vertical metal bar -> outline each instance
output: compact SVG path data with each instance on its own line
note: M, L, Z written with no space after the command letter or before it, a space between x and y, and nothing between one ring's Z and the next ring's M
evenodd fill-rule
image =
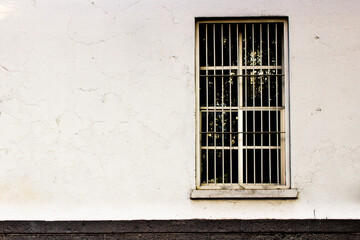
M232 131L232 86L233 82L232 81L232 77L229 77L229 99L230 113L229 111L230 117L230 132L233 132ZM229 138L230 144L229 142L230 148L229 152L230 158L230 181L231 185L233 181L232 178L233 174L232 163L232 134L230 133L230 140ZM229 71L231 76L232 71L231 68L232 65L231 62L231 24L229 24L229 64L230 69Z
M253 170L254 174L253 179L254 177L254 183L256 183L256 161L255 138L256 137L255 130L255 89L256 77L253 77L252 88L253 86L253 96L252 94L253 100L253 148L254 146L253 155ZM254 36L254 24L252 24L252 52L253 56L252 63L252 75L254 75L255 71L255 61L256 55L254 47L255 47Z
M199 49L199 23L196 23L196 45L195 43L196 51L196 62L195 60L196 68L196 73L195 71L196 79L196 93L197 93L195 98L196 104L196 124L197 128L196 135L196 146L197 144L196 151L196 183L197 187L199 187L201 183L201 156L200 151L201 153L200 147L201 149L200 142L200 133L201 129L200 122L200 98L199 100L200 94L200 82L199 84L200 76L199 78L200 72Z
M263 86L262 84L263 78L260 74L260 90L261 112L260 110L261 118L261 183L263 183L263 175L264 177L263 170ZM260 24L260 66L262 66L262 24ZM260 70L261 72L264 70Z
M275 84L276 92L276 142L277 160L277 184L279 184L279 155L278 150L279 144L278 146L279 138L278 140L279 135L278 124L278 78L277 73L278 75L277 64L277 49L278 45L277 38L277 24L275 24L275 63L276 81L276 86Z
M213 24L213 44L214 70L214 132L216 132L217 132L216 127L216 109L217 111L216 105L217 101L216 96L216 69L216 55L215 38L215 24ZM216 158L217 154L216 149L216 134L214 133L214 182L216 185Z
M238 102L237 100L238 106L238 133L238 176L238 180L239 184L243 184L243 130L243 110L241 109L243 106L242 92L243 90L243 77L241 76L237 78L238 82L238 92L237 96ZM238 69L238 75L242 75L242 33L239 33L239 26L237 23L237 45L236 45L238 49L237 59Z
M244 91L245 99L245 133L246 135L245 151L246 172L246 185L248 182L248 148L247 150L248 144L248 137L247 120L248 112L247 105L248 107L247 100L247 82L248 78L249 77L245 76L245 93ZM245 41L244 46L245 44L245 57L244 55L245 63L245 75L247 75L247 24L245 24L244 27ZM241 117L243 117L242 115Z
M223 78L224 73L223 54L223 47L224 43L223 36L223 24L221 24L221 54L222 78L221 96L222 116L222 122L221 120L222 128L222 133L224 132L224 76ZM222 134L222 183L224 184L224 171L225 167L224 160L224 134Z
M208 162L209 154L208 145L209 147L208 141L209 123L209 113L208 109L209 105L208 99L209 100L208 81L208 77L206 77L206 182L208 185L208 174L209 166ZM208 41L207 37L208 33L208 24L205 24L205 45L206 67L206 75L208 75Z
M269 183L271 183L271 144L271 113L270 106L271 108L270 101L270 78L271 80L270 71L270 43L269 38L270 40L269 33L269 24L267 24L267 48L268 66L268 77L267 75L268 81L268 120L269 139Z

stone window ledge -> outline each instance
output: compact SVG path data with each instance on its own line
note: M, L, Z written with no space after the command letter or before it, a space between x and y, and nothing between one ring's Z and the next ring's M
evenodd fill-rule
M296 199L298 196L298 189L285 189L263 190L252 190L248 189L244 190L199 190L193 189L191 191L190 198L193 199Z

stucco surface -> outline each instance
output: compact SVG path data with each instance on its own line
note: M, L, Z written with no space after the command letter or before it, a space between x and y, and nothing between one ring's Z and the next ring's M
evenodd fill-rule
M272 0L246 1L203 1L87 0L72 1L52 0L0 1L0 147L0 220L32 219L43 220L149 219L234 218L360 218L360 113L357 106L360 100L360 90L358 68L360 60L360 2L356 0L338 1L279 1ZM195 17L219 17L224 16L289 16L289 26L291 172L292 186L299 189L299 198L295 200L189 200L190 191L195 185Z

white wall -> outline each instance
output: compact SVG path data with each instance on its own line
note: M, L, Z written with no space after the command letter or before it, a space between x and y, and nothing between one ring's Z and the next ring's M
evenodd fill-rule
M360 101L359 67L360 59L360 2L356 0L288 1L274 0L244 1L205 1L88 0L46 0L8 1L2 0L0 6L0 219L26 219L113 219L269 218L358 218L360 214L360 114L358 105ZM189 199L189 194L195 183L195 119L194 46L195 18L209 16L289 16L291 111L291 159L292 185L300 190L299 200L219 200L195 201Z

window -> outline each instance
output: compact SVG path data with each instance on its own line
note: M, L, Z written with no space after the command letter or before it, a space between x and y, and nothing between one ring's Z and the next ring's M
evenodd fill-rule
M196 22L196 60L197 140L196 173L197 190L245 190L249 189L265 190L290 189L289 162L288 79L287 81L288 62L287 23L286 19L269 19L211 20L203 19ZM192 197L200 193L192 193Z

